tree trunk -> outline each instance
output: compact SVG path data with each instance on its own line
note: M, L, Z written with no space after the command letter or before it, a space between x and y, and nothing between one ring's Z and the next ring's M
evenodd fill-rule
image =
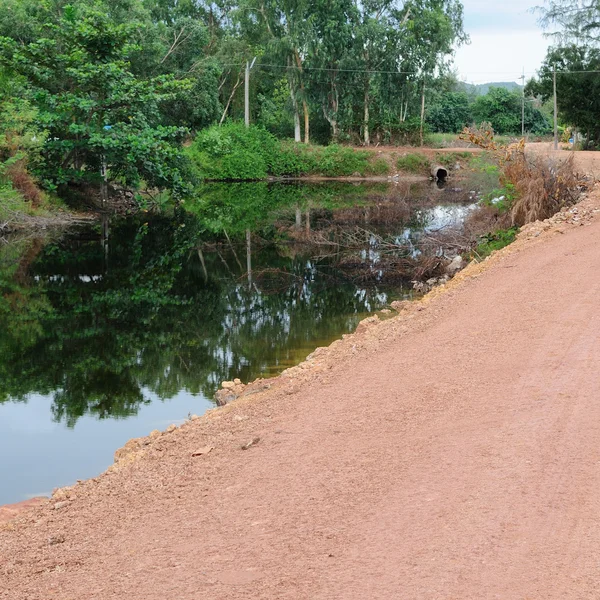
M301 131L299 110L298 103L296 95L294 88L294 83L293 76L290 72L289 81L290 96L292 104L294 116L294 136L295 142L301 142ZM288 68L290 65L290 60L288 57Z
M304 92L305 92L304 85L302 79L303 68L300 56L297 50L294 50L294 55L299 72L300 86L302 93L302 100L304 116L304 141L305 145L310 143L310 134L309 111Z
M289 82L290 90L290 94L294 115L294 138L296 142L301 142L301 130L299 110L297 99L294 90L292 81Z
M309 130L310 132L309 115L308 106L306 100L303 100L304 122L304 143L309 145L310 141L310 137ZM302 88L303 90L303 85Z
M240 71L236 82L229 97L228 101L225 107L221 118L219 122L219 127L223 123L225 119L234 96L237 89L241 83L242 79L241 77L242 71Z

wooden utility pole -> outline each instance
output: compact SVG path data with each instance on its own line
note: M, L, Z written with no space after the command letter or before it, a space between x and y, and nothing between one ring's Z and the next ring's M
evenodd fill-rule
M249 99L250 83L250 72L256 60L256 56L251 63L248 60L246 64L245 75L245 124L248 128L250 124L250 103Z
M526 136L525 135L525 123L524 125L525 117L525 77L524 66L523 69L523 73L521 78L522 80L522 88L523 86L522 93L522 137Z
M553 74L553 95L554 101L553 99L554 105L554 151L558 150L558 118L557 114L558 112L557 105L557 88L556 75L557 77L556 69L556 65L554 65Z

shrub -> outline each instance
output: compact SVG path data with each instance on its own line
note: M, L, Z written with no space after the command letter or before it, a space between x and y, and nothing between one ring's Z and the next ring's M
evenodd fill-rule
M318 159L316 153L310 148L302 144L294 142L283 141L279 143L278 149L273 155L270 162L270 174L277 176L300 176L315 172L318 168Z
M202 179L229 180L253 180L264 179L271 170L271 166L279 146L277 139L271 134L262 128L254 126L247 129L244 124L231 122L221 126L213 126L199 133L188 153L194 164L197 175Z
M498 230L492 233L487 234L481 237L480 241L475 251L476 256L480 259L487 257L493 252L502 248L512 243L516 238L519 228L517 227L510 227L512 228Z
M27 171L25 167L24 161L18 161L6 169L6 176L11 183L13 188L20 193L25 200L31 203L33 208L38 208L42 200L42 193L31 176Z
M322 149L320 153L318 169L325 176L333 177L340 176L350 176L356 173L363 175L368 171L368 166L369 152L358 150L333 144Z
M290 141L279 141L271 134L261 127L253 126L247 128L242 123L229 123L221 127L214 126L199 133L195 141L186 151L196 177L201 180L239 181L264 179L268 176L289 176L296 177L311 174L321 174L328 177L349 176L357 173L363 176L370 174L381 175L389 172L389 165L381 158L372 159L374 155L370 152L337 145L331 145L326 147L310 146Z
M368 166L367 170L368 174L377 175L386 175L389 173L390 169L389 165L385 159L378 157L372 162Z
M504 177L513 185L516 192L516 199L513 204L511 214L513 224L520 226L534 221L547 219L558 212L566 205L573 204L576 200L576 187L578 182L574 170L572 153L565 161L536 155L526 157L524 153L517 153L506 164L504 168Z

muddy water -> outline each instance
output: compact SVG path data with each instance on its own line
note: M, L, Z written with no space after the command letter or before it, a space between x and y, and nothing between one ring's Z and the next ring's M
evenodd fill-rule
M101 225L36 238L28 236L3 240L0 249L0 465L0 505L50 493L54 488L96 475L111 464L114 450L130 439L184 420L190 414L201 414L213 405L212 398L221 381L238 377L245 381L276 374L304 359L317 346L325 345L354 329L361 319L385 308L395 299L411 298L415 269L424 278L423 264L434 270L447 249L430 239L433 232L458 228L469 209L469 197L428 186L325 184L314 186L255 185L207 187L194 201L170 215L105 219Z

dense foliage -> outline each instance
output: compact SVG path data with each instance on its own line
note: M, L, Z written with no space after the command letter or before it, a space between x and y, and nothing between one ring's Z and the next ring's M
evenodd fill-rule
M406 141L419 130L421 97L435 89L441 76L448 72L454 47L466 41L460 0L395 0L311 2L273 0L256 5L245 0L226 4L165 0L0 0L0 76L4 85L1 93L28 126L29 138L38 145L28 159L28 168L48 189L81 183L99 184L105 173L108 180L128 186L172 190L181 195L189 178L179 145L185 136L243 116L243 77L246 62L258 57L250 79L251 120L280 139L293 137L297 141L341 142ZM242 150L220 161L223 172L253 178L262 173L305 172L304 164L250 165ZM214 129L197 144L198 153L212 152L207 146ZM308 157L296 158L291 146L284 159L301 164ZM9 158L14 158L20 150L13 149Z
M577 130L584 136L584 146L597 148L600 144L600 122L597 117L600 112L600 79L597 74L600 69L600 51L597 47L571 45L550 49L536 79L529 82L527 90L530 95L539 96L544 100L553 98L553 73L555 66L557 71L557 98L560 122Z
M325 147L300 145L289 141L281 141L263 128L255 126L248 128L239 123L229 123L220 127L214 126L200 132L187 152L198 180L258 180L270 176L300 176L310 174L317 174L325 176L374 175L382 175L388 173L388 165L382 159L378 159L366 151L358 151L334 144Z
M479 125L483 122L490 123L497 134L504 135L513 135L520 134L522 129L522 91L511 91L502 87L491 87L485 95L471 96L464 92L451 91L441 94L432 105L429 111L427 122L433 132L451 132L458 133L466 126L473 124ZM525 104L524 127L526 132L538 135L548 133L551 128L550 122L543 112L528 99Z

